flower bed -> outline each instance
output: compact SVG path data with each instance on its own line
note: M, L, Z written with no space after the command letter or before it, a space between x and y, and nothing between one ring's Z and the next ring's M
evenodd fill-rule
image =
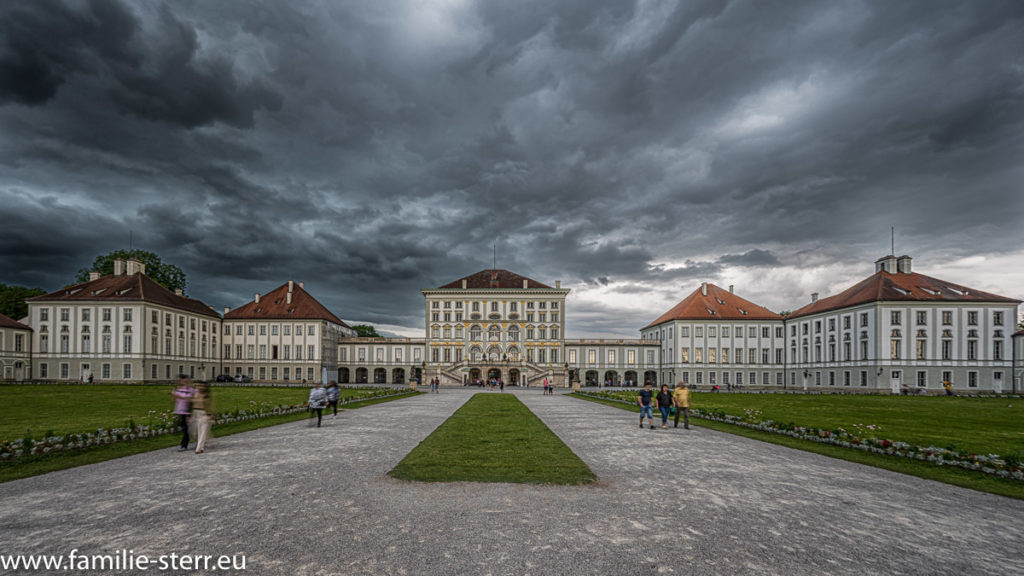
M746 410L743 416L730 415L721 410L691 409L690 413L694 417L738 426L754 430L879 454L930 462L940 466L949 466L972 470L1004 478L1024 481L1024 464L1019 457L962 453L954 450L930 446L924 447L869 435L877 429L873 426L857 426L853 432L842 428L834 430L780 423L770 420L760 420L760 410ZM593 392L581 391L579 395L632 406L636 405L635 394L630 392Z
M147 415L147 424L139 425L132 418L125 427L103 428L93 431L60 435L46 434L39 440L27 435L20 439L0 441L0 461L11 462L28 455L45 454L101 446L143 438L148 438L181 433L181 428L177 423L177 417L169 412L150 411ZM267 402L259 403L251 400L249 408L219 413L214 420L214 425L229 424L308 411L306 405L272 406ZM339 406L380 398L410 394L407 390L369 390L364 393L341 400Z

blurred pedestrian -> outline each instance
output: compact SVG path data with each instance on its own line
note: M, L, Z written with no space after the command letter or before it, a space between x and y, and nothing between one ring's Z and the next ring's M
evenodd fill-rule
M332 419L337 418L338 407L340 396L340 390L336 381L333 380L329 382L325 392L326 396L327 406L333 409Z
M179 451L183 451L187 450L190 440L188 419L191 414L191 409L190 402L195 393L195 389L191 385L189 377L184 374L179 374L179 386L172 393L175 399L174 415L178 416L179 424L182 429L182 436Z
M205 382L199 382L196 386L195 393L192 398L191 402L192 410L192 422L195 427L195 430L197 439L195 453L200 455L204 452L212 421L213 410L211 397L209 387Z
M308 405L310 412L310 426L312 426L312 418L315 413L316 417L316 426L321 428L322 415L323 409L327 402L327 396L325 391L321 386L321 382L315 382L309 396Z

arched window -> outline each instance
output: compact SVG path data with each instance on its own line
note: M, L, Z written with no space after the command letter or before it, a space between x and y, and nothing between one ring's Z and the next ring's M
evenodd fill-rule
M470 330L471 336L471 341L481 341L481 329L479 325L473 325Z
M492 325L489 329L489 341L500 341L500 327L496 325Z
M519 330L518 326L513 326L509 328L508 335L508 340L514 342L519 341Z

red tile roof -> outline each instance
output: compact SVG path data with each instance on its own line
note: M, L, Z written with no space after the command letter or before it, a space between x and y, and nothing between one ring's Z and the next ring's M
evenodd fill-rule
M31 328L5 315L0 314L0 327L7 328L22 329L27 330L31 330Z
M76 302L100 301L123 302L140 301L165 306L216 318L221 317L215 311L199 300L178 295L141 273L120 276L108 275L95 280L69 286L47 294L27 299L31 302L40 301Z
M885 301L953 302L978 302L1019 304L1021 301L973 289L916 273L892 273L882 270L838 294L811 303L793 312L788 318L800 317L872 302Z
M706 284L707 294L703 294L700 287L663 315L645 327L645 329L673 320L783 320L780 315L734 294L713 284Z
M485 289L489 288L502 289L523 289L523 280L527 281L528 288L552 289L551 287L531 279L503 269L493 269L491 270L484 270L439 287L439 289L463 289L462 282L466 280L466 289Z
M292 298L289 304L287 300L289 284L285 284L260 297L259 302L252 301L223 315L225 319L282 319L325 320L342 326L349 327L345 323L314 298L297 283L292 283Z

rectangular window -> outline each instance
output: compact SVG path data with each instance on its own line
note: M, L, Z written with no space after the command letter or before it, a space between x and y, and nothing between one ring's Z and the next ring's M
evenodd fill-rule
M864 387L867 386L867 371L861 371L860 374L860 386Z
M259 346L259 359L263 360L267 359L267 346L263 344L262 344L260 345Z
M925 340L916 340L916 357L918 360L922 360L926 359L927 341Z
M101 377L108 380L111 376L111 366L108 362L101 365Z
M868 324L868 313L865 312L860 314L860 326L865 328Z
M302 360L302 354L303 350L301 345L296 345L295 348L295 360ZM365 361L365 357L364 357L359 360L364 361Z
M124 379L128 379L132 378L132 365L130 364L123 364L123 371L122 369Z
M615 351L613 350L608 350L607 353L607 363L610 364L615 364Z
M972 388L976 388L978 385L978 372L970 371L968 374L968 387Z
M588 364L596 364L596 350L588 350Z
M636 351L634 350L628 350L627 353L627 363L630 365L634 365L636 362Z
M696 372L695 377L696 375L696 384L702 384L703 382L703 373L701 372Z
M901 311L891 311L891 325L901 325Z
M918 371L916 376L917 380L917 386L920 388L925 388L927 385L927 371Z
M943 340L941 344L941 356L942 360L952 360L952 340Z
M831 371L829 373L829 386L835 386L835 372Z
M290 367L284 367L283 370L283 380L287 381L290 380Z
M60 320L63 322L68 322L70 313L69 309L63 307L60 311Z
M69 363L62 363L59 365L60 379L69 379Z
M307 331L307 335L310 336L315 336L316 332L316 326L314 325L309 325Z
M701 348L696 348L694 357L696 363L703 363L703 349Z
M266 336L267 334L266 325L260 325L259 328L259 335L262 336Z
M276 325L272 325L271 328L271 335L273 336L277 336L279 331L279 327Z
M44 321L48 321L48 314L49 310L45 308L41 309L40 310L40 320L46 322Z
M942 325L952 325L952 311L942 311L941 315L942 317Z
M1003 326L1003 313L998 311L993 313L993 324L996 326Z
M295 335L298 336L302 336L303 334L303 326L301 325L296 325L295 330Z
M977 325L978 315L977 311L970 311L966 314L968 315L967 324L970 325Z
M927 311L916 311L916 324L923 326L927 324Z
M278 371L277 367L271 367L271 379L275 381L278 377Z
M891 346L890 355L891 359L897 359L901 358L901 340L891 340Z
M312 360L316 359L315 351L315 347L314 345L310 345L306 348L308 353L307 358L308 360Z
M236 346L235 344L235 358L240 360L243 356L242 350L242 346L241 344L237 344Z
M689 363L689 349L687 348L682 348L681 351L681 355L680 359L681 363Z
M574 349L570 349L568 352L568 362L571 364L575 364L577 360L577 351Z
M704 337L703 336L703 327L697 326L699 327L695 327L695 337L700 338Z
M716 355L717 349L713 347L712 348L708 348L708 362L711 363L715 363L717 354Z
M977 340L968 340L967 345L967 360L977 360Z
M650 365L654 364L654 351L652 350L648 350L647 353L647 364Z
M850 372L845 370L844 375L844 380L843 385L846 386L850 386Z
M65 354L69 352L69 334L62 334L60 337L60 351Z
M123 336L123 353L128 354L132 352L132 337L129 333Z
M1000 340L995 340L993 343L993 360L1003 360L1003 342Z

